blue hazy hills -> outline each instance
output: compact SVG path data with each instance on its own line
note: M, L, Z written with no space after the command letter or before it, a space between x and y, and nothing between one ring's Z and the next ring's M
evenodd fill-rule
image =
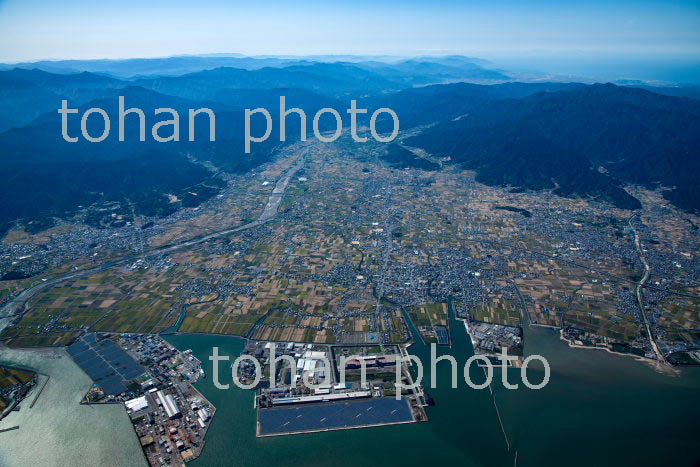
M35 231L52 225L52 218L72 218L100 227L99 206L107 203L133 206L136 214L161 217L183 207L195 206L225 187L221 173L243 173L271 159L281 142L272 140L254 145L251 155L243 151L244 108L267 107L276 121L279 95L287 96L288 107L301 107L310 116L322 107L333 107L343 114L352 98L365 108L392 107L400 117L402 131L413 128L420 131L405 143L451 159L449 163L476 170L479 182L525 190L552 190L555 195L592 197L626 209L637 209L641 204L623 188L629 183L664 189L664 196L683 209L700 211L700 184L692 174L700 172L700 102L697 87L650 87L640 83L628 85L545 82L523 83L479 60L459 56L380 60L345 57L343 61L225 56L152 59L40 62L0 68L0 117L0 235L19 222ZM189 108L210 107L217 113L217 140L189 142L184 134L178 143L137 142L137 125L127 123L126 142L117 141L116 128L100 145L82 141L68 145L61 138L59 109L62 98L82 111L90 107L104 108L115 122L119 95L124 96L128 106L145 110L148 130L155 121L154 111L158 106L176 109L183 117ZM440 170L396 144L388 145L384 162L399 167ZM291 143L299 132L298 119L289 117L287 133ZM264 132L260 121L254 121L253 135ZM171 204L166 194L175 194L180 201ZM207 134L206 124L201 123L196 133ZM76 132L80 122L74 118L69 124ZM187 196L194 190L201 196Z

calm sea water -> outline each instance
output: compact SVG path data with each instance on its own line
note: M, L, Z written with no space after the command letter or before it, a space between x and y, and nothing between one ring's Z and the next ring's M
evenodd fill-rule
M33 369L49 375L50 379L33 407L28 407L34 399L34 392L22 403L20 411L11 413L0 422L0 429L19 426L18 430L0 433L0 467L40 467L61 466L82 467L143 466L147 465L125 409L121 405L81 406L79 402L93 382L72 360L64 349L14 350L3 348L0 352L0 363L12 364Z
M429 423L424 423L259 439L255 437L255 414L252 392L235 388L217 390L211 379L211 348L218 345L220 352L234 358L243 350L244 340L232 337L189 335L169 336L170 342L182 349L191 348L209 370L209 375L196 386L218 407L203 454L192 466L292 466L423 465L434 463L468 466L512 466L517 449L519 466L661 465L694 466L700 461L698 437L700 373L694 369L684 370L682 377L672 378L658 374L644 364L627 357L616 356L601 351L570 349L552 329L526 328L526 353L547 356L553 372L548 387L535 391L522 387L511 392L496 384L496 397L511 447L509 452L488 390L472 390L462 382L458 389L451 389L449 365L438 365L437 389L428 389L437 405L428 409ZM0 429L19 424L20 430L0 434L0 466L139 466L146 465L125 412L119 405L91 408L77 404L91 382L62 350L40 351L4 350L0 356L0 362L29 366L52 376L49 383L33 409L23 409L0 422ZM474 353L461 323L452 321L455 338L453 349L439 349L439 354L451 353L461 363ZM427 363L430 349L417 343L409 350ZM509 380L517 383L519 370L509 370ZM481 370L474 368L470 375L479 382ZM532 379L538 382L542 372L531 370Z
M672 378L658 374L646 365L628 357L615 356L603 351L572 349L558 339L557 331L541 328L526 329L526 354L542 354L550 362L552 373L549 385L541 390L520 389L510 391L497 384L496 397L511 447L509 452L488 390L472 390L462 381L458 389L450 389L450 365L440 363L437 370L437 389L427 389L437 403L428 409L429 422L415 424L259 439L255 437L255 415L252 392L238 389L219 390L214 387L210 375L197 386L217 406L217 413L207 436L207 444L202 456L191 465L197 467L226 465L243 466L263 465L286 466L428 465L434 463L468 466L513 466L516 449L518 466L663 465L694 466L700 461L699 405L700 373L694 369L684 371L682 377ZM190 348L212 370L208 358L214 345L233 360L243 348L244 340L230 337L180 335L167 338L181 349ZM474 353L463 326L452 318L455 341L453 348L441 350L437 354L450 353L463 362ZM409 350L425 362L429 362L429 348L416 343ZM519 370L509 370L509 381L517 383ZM530 370L533 381L540 381L542 372ZM481 370L474 368L471 374L478 381Z

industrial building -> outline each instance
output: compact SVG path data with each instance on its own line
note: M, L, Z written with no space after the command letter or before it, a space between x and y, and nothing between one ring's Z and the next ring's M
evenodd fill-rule
M157 392L158 403L164 409L168 418L172 419L177 418L181 416L180 410L172 396L168 394L166 394L161 390Z
M125 401L125 405L130 413L136 412L148 408L148 402L145 395L140 397Z
M296 373L294 375L292 384L295 385L305 372L310 380L326 380L326 363L328 361L326 352L306 350L297 361Z
M272 400L272 405L283 405L316 402L323 402L339 400L346 400L370 397L372 395L370 391L356 391L352 392L336 393L324 394L320 394L307 396L276 398Z

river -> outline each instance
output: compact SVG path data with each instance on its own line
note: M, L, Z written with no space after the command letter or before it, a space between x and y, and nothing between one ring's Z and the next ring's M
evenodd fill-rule
M228 235L237 232L257 227L275 218L287 187L293 176L304 166L305 154L302 150L291 166L277 182L260 216L252 222L236 227L207 234L202 236L172 244L157 247L126 256L114 261L95 267L72 272L43 281L24 290L11 300L0 306L0 333L6 327L10 325L13 318L17 315L26 311L30 299L40 292L63 282L103 271L112 267L125 264L137 258L157 254L161 255Z

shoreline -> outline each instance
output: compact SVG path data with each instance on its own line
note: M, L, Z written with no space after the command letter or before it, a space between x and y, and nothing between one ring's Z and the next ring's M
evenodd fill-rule
M259 434L259 422L257 422L256 433L256 438L266 438L284 436L298 435L327 432L357 429L373 428L387 426L401 425L405 424L420 423L415 419L411 421L406 421L383 423L376 424L362 425L347 427L327 428L310 430L268 434Z
M647 357L642 356L631 353L624 353L611 350L609 347L582 345L573 343L570 339L565 338L563 335L563 329L559 327L559 339L567 343L570 348L592 350L599 350L606 351L611 354L627 357L632 357L638 361L647 363L656 362L656 360L650 359Z
M207 444L206 437L213 422L217 410L216 406L212 403L195 387L193 383L190 383L190 388L205 402L212 408L212 411L210 417L203 434L202 435L202 443L201 447L198 453L190 460L195 460L201 456Z
M33 373L31 386L21 399L12 399L2 412L0 412L0 422L12 412L16 410L20 410L20 406L23 402L27 402L32 395L33 397L28 409L32 408L43 391L50 378L49 376L29 367L15 365L11 363L7 364L1 362L3 367ZM45 378L40 387L39 386L39 378Z
M39 380L32 390L22 402L22 410L16 415L21 418L3 420L3 426L16 425L21 429L8 437L8 455L20 461L34 460L34 465L79 465L83 458L76 448L84 449L84 454L91 453L98 455L118 455L129 461L129 465L149 465L138 441L134 434L125 409L110 408L111 403L96 411L88 410L89 406L81 403L84 395L93 382L68 355L64 346L20 349L6 349L11 351L2 355L4 361L10 361L15 366L30 369L39 375ZM71 430L71 437L60 443L54 443L55 438L41 439L42 435L65 432ZM52 446L53 449L32 451L37 439ZM100 461L94 465L110 465Z
M663 362L643 356L630 353L623 353L614 351L607 347L590 346L574 344L568 339L563 336L563 329L560 328L559 336L560 340L566 342L570 348L588 350L600 350L607 351L607 353L624 357L632 357L634 360L649 366L654 370L669 377L679 377L681 374L681 369L674 365L669 363L664 360Z

